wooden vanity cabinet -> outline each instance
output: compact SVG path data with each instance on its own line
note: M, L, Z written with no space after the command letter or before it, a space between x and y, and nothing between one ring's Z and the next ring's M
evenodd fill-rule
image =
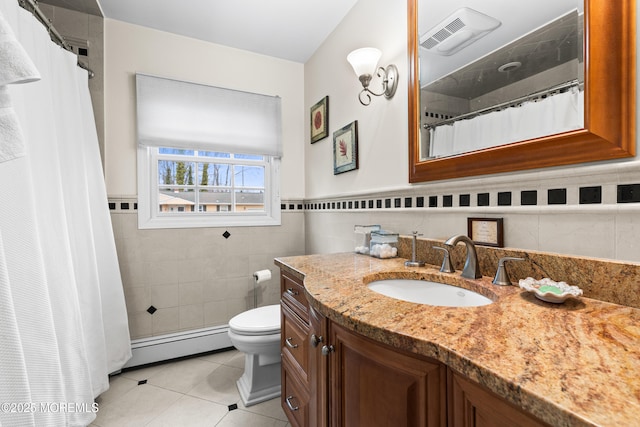
M476 383L454 372L449 369L448 378L449 404L448 405L449 427L488 427L507 426L532 427L549 426L547 424L516 407L508 403L500 397Z
M485 388L454 372L445 365L433 359L403 352L358 334L329 321L310 307L305 297L302 281L283 272L281 276L282 331L281 336L282 360L282 390L281 405L291 424L297 427L412 426L485 427L510 426L529 427L548 426Z
M326 358L322 355L321 351L326 335L326 320L310 308L305 296L302 281L295 277L281 273L281 316L282 385L281 405L291 424L298 427L313 427L327 426L327 406L326 402L327 390Z
M391 347L376 342L332 323L311 308L306 300L302 281L294 276L281 272L281 312L282 386L281 405L291 424L296 427L355 426L433 426L444 427L446 423L446 367L437 361L403 353Z
M446 367L437 361L400 352L390 347L354 333L331 322L328 341L333 347L333 351L329 356L330 398L331 426L341 427L362 426L446 426Z

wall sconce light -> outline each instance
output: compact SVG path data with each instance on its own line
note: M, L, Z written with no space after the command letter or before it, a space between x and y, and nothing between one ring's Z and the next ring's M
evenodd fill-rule
M348 62L351 64L364 89L359 93L358 98L361 104L366 106L370 104L371 100L371 95L378 96L384 96L388 99L392 98L396 92L397 86L398 71L396 66L391 64L386 67L377 67L380 58L382 54L381 51L375 48L367 47L352 51L347 57ZM375 93L369 89L369 85L377 68L377 75L383 79L382 84L382 93Z

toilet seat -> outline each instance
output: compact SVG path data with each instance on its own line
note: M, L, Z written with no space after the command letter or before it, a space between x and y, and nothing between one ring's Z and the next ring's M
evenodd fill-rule
M280 304L272 305L256 308L239 314L233 317L229 322L229 326L230 330L239 335L260 335L279 334L281 329L280 316Z

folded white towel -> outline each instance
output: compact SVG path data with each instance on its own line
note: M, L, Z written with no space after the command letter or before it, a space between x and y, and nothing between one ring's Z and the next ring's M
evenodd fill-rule
M0 86L15 83L25 83L34 81L40 79L40 74L31 59L22 46L16 39L12 30L8 23L0 11Z
M0 86L0 163L20 157L25 155L25 150L24 139L18 119L17 115L11 105L9 94L6 86Z

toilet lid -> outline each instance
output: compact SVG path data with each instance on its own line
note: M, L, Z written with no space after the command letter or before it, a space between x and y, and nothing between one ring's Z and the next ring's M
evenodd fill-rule
M233 317L229 322L229 327L235 332L247 334L260 334L279 333L281 328L280 323L280 305L271 305L253 309L239 314Z

